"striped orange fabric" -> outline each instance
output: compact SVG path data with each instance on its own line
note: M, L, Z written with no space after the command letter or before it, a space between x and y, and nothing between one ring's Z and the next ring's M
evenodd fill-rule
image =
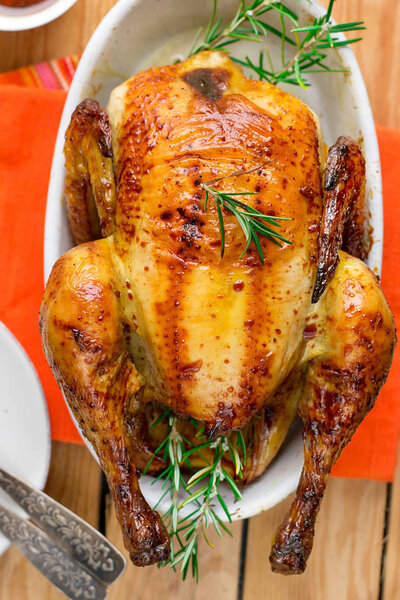
M68 90L72 81L74 75L79 61L79 55L73 55L52 61L39 63L35 65L25 66L10 72L0 73L0 84L8 84L33 88L60 89Z

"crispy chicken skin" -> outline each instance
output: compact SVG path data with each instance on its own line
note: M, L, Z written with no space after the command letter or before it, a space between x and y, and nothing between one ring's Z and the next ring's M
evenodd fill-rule
M325 172L319 126L313 112L296 98L264 82L247 80L225 54L204 51L179 64L140 72L112 92L107 113L93 100L86 100L76 109L66 135L66 196L72 231L78 246L59 259L49 277L41 310L41 330L46 356L65 395L84 432L96 450L113 495L126 544L136 565L152 564L169 556L168 536L157 513L150 509L140 492L138 476L153 453L145 412L151 406L169 406L182 421L190 417L204 423L209 438L243 429L248 449L244 478L246 484L262 474L279 449L298 411L304 423L304 466L295 500L276 537L270 558L273 569L282 573L302 573L311 550L315 521L330 470L366 413L370 410L390 368L395 341L394 320L374 274L359 259L365 257L364 220L365 166L361 151L353 140L342 136L329 151ZM223 259L217 211L211 200L205 213L203 184L222 177L213 187L229 192L254 192L245 201L265 214L291 218L282 222L282 234L292 243L279 246L259 237L266 263L262 264L253 243L242 257L245 239L236 219L224 213L226 245ZM152 461L153 473L163 469L161 460Z
M127 321L145 346L146 356L140 369L153 387L152 396L167 405L178 415L203 421L212 437L243 427L261 408L295 364L314 282L317 256L317 232L307 230L319 227L322 202L318 136L313 114L303 103L272 86L265 86L246 79L230 60L215 52L196 56L185 63L140 73L112 93L108 111L114 136L113 142L118 193L117 223L114 242L124 284L131 285L132 301L124 288L122 299ZM251 191L259 194L248 201L262 212L292 218L282 227L285 237L296 243L279 248L265 238L259 238L266 260L263 268L253 245L242 258L243 234L233 216L225 215L226 240L225 253L221 259L221 238L215 206L210 201L207 213L203 213L204 195L200 184L242 170L249 170L259 166L259 170L219 182L214 187L228 191Z

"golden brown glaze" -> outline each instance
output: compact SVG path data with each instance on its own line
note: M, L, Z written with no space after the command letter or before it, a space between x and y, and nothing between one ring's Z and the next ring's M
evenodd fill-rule
M311 549L315 520L330 468L375 399L389 369L395 341L394 321L375 277L360 260L338 250L342 246L361 257L364 220L364 161L357 143L342 137L329 151L325 181L325 207L322 187L323 155L316 116L299 100L264 82L247 80L226 55L205 51L180 64L152 69L139 73L112 92L108 109L113 138L114 169L118 193L114 223L115 186L111 170L110 128L105 113L93 101L84 101L74 114L66 138L67 204L76 240L89 240L93 234L88 213L96 207L107 239L78 246L59 260L49 278L41 310L41 330L47 358L71 407L99 457L115 501L126 544L136 565L153 563L168 557L168 538L158 515L148 507L140 492L136 469L143 470L163 430L148 432L148 422L168 405L182 420L192 417L204 423L209 438L243 428L248 450L243 480L248 483L260 475L275 456L298 409L304 421L305 464L294 504L279 531L270 557L274 570L287 573L302 572ZM265 214L291 218L283 222L281 232L292 244L275 245L262 236L263 265L253 244L241 258L245 239L236 219L225 213L226 253L221 259L221 238L216 210L211 199L205 213L203 184L222 177L214 187L229 192L253 192L244 200ZM191 435L190 423L180 423L184 436ZM162 460L153 460L153 473L163 468ZM95 191L92 203L89 183Z
M132 298L124 291L123 298L124 311L135 335L145 342L147 356L141 371L153 385L153 398L171 407L178 415L204 421L209 435L214 436L242 427L262 408L265 400L292 369L295 353L301 340L316 270L318 230L322 203L317 126L310 110L298 100L270 85L248 80L226 56L215 53L202 53L181 64L142 72L112 92L108 111L112 128L118 190L115 240L116 256L123 280L129 283ZM297 244L280 248L260 237L266 264L262 264L253 245L241 259L244 242L243 234L235 218L225 214L226 239L225 256L221 258L221 239L216 211L211 201L205 215L201 183L239 171L247 171L259 166L258 170L218 182L215 187L229 191L256 192L245 200L262 212L291 218L283 226L283 235Z

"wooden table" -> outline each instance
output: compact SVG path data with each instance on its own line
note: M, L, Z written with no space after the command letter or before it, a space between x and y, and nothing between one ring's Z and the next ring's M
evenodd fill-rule
M201 581L197 587L191 580L184 583L172 571L155 567L141 569L130 566L110 591L110 598L116 600L148 600L156 598L186 600L400 600L400 576L396 564L400 549L400 468L394 485L371 481L334 479L330 481L318 521L314 550L305 575L286 578L271 573L267 560L271 538L289 503L289 499L268 512L233 526L235 537L218 540L213 551L203 547L200 552ZM334 15L340 21L365 20L368 27L363 43L354 48L366 81L376 121L384 125L400 128L400 0L338 0ZM107 490L97 466L86 448L53 442L52 460L46 491L101 530L122 549L122 540ZM0 71L73 53L80 53L102 17L116 0L80 0L67 14L45 27L22 33L0 33ZM64 596L48 583L15 549L11 548L0 559L0 600L61 600Z

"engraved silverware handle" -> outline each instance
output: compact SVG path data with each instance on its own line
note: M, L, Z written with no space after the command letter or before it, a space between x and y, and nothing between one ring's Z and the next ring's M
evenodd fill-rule
M103 600L107 595L107 589L103 584L83 569L61 548L54 543L47 534L31 522L0 506L0 530L30 562L71 600Z
M126 561L124 557L107 539L91 526L69 510L44 493L31 487L4 470L0 468L0 487L55 541L61 546L90 573L107 585L113 583L125 569Z

